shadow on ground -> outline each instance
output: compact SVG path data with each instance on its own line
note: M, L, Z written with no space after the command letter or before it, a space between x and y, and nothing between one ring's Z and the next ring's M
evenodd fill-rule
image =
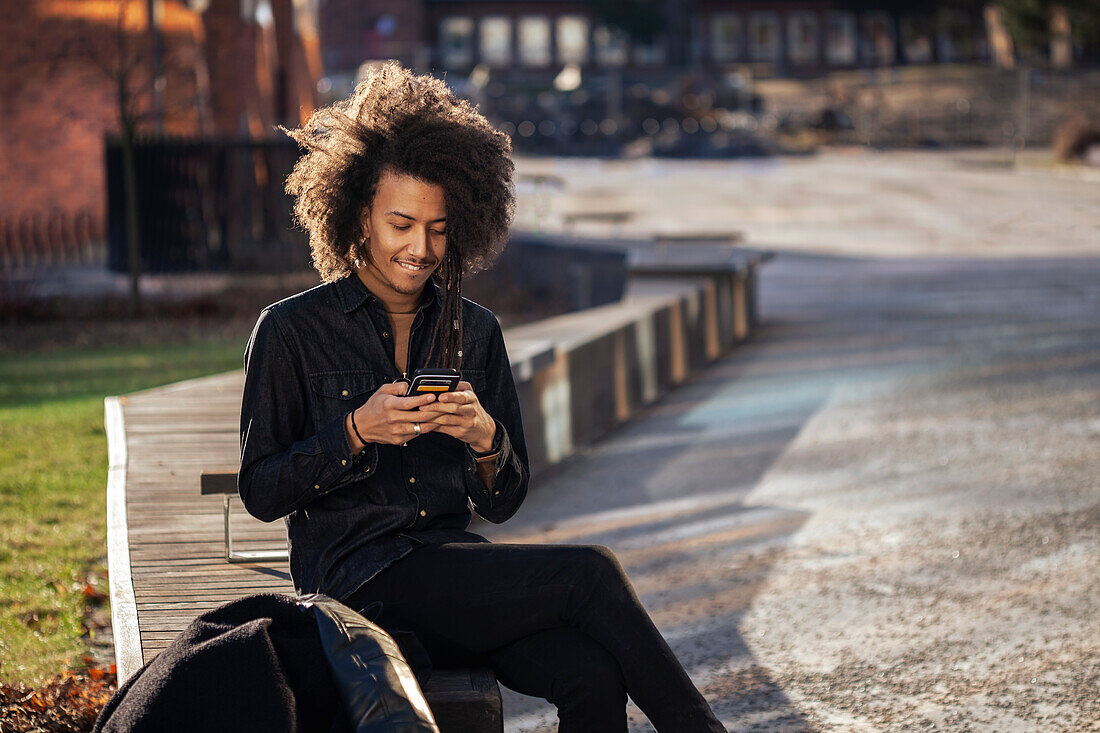
M982 370L1015 363L1020 374L1001 377L1035 380L1035 370L1020 366L1020 356L1074 360L1073 369L1096 370L1096 360L1081 350L1081 301L1082 270L1096 270L1096 261L879 260L785 255L767 267L762 280L763 324L752 340L618 430L534 481L526 505L507 525L474 527L495 541L599 543L616 550L651 615L730 730L812 731L822 725L796 704L752 650L762 645L741 635L742 618L780 563L798 547L796 536L815 513L792 503L746 500L805 427L838 396L873 403L914 378L933 381L962 365L979 368L974 379L983 380ZM506 722L509 731L555 730L557 716L546 703L507 693ZM847 469L843 443L830 450L826 439L803 474L809 479ZM631 731L651 730L639 712L633 711ZM857 522L862 513L856 504L845 510ZM768 648L784 647L785 640L768 639ZM827 556L802 562L830 563Z

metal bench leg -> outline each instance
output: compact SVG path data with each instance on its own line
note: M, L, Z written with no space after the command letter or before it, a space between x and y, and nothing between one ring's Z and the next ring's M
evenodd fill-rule
M224 522L224 534L225 556L226 561L230 563L261 562L283 561L288 560L288 554L286 550L262 550L234 552L232 544L232 538L230 516L230 494L223 494Z

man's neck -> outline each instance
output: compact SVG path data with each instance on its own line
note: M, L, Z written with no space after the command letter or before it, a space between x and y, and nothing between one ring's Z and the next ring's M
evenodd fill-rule
M382 302L386 311L390 313L410 313L416 311L423 295L423 288L415 293L407 294L396 291L376 273L367 263L357 270L357 274L360 280L367 288L373 294Z

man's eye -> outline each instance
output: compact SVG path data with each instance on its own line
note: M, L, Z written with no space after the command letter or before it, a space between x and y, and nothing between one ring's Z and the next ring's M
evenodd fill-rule
M445 236L446 232L444 231L435 230L431 230L433 234L439 235L441 236Z
M391 226L396 229L402 231L408 230L410 227L410 225L404 225L392 224Z

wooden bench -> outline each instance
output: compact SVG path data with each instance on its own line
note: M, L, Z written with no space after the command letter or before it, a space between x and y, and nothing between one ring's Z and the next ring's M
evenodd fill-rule
M223 501L225 560L232 563L285 561L289 559L287 549L239 551L234 551L232 538L230 506L232 497L237 495L237 473L207 472L203 471L200 480L200 494L205 495L222 495Z
M423 691L441 732L446 733L503 733L503 713L499 686L491 670L487 668L435 669ZM237 493L237 473L205 472L200 477L200 494L205 495L221 495L223 500L225 558L227 562L242 563L286 561L288 557L286 549L271 549L240 551L234 550L230 517L230 501Z

